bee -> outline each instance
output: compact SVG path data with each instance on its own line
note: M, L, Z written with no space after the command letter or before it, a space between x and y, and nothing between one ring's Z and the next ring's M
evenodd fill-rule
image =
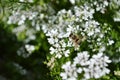
M73 43L75 47L77 47L81 44L80 43L86 40L86 36L83 37L82 35L78 35L73 33L72 32L69 36Z

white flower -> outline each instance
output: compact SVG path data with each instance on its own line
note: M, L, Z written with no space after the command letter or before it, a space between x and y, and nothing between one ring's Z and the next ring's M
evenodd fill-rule
M102 38L104 37L104 34L101 34L99 35L101 39Z
M103 55L103 53L99 53L96 55L92 55L94 56L90 59L90 63L88 67L84 68L83 69L85 73L84 75L85 79L96 78L96 79L101 77L102 76L103 76L109 73L111 71L105 67L109 65L106 64L111 62L112 61L108 59L108 57Z
M106 7L107 5L108 7L108 3L107 0L103 0L105 1L96 1L92 4L95 6L96 6L96 11L100 11L101 13L105 13Z
M57 53L55 57L59 59L63 56L59 53Z
M71 79L76 80L77 80L77 75L78 77L77 73L77 69L75 65L73 63L72 65L70 61L66 62L62 67L62 70L63 68L65 72L63 72L59 75L61 76L63 80L73 80Z
M70 25L68 25L67 30L67 32L73 32L74 30L74 28Z
M69 49L68 51L67 49L64 53L65 57L68 57L70 53Z
M63 80L66 80L67 78L67 74L62 72L61 74L60 72L60 76L61 76Z
M103 69L101 73L101 75L109 74L110 72L111 71L107 68L105 67L101 68Z
M56 52L56 49L52 47L50 47L50 54L52 54Z
M106 63L111 63L111 59L110 61L108 56L104 56L103 58Z
M75 4L75 0L68 0L72 3L70 4Z
M116 70L118 71L114 71L114 75L119 76L120 76L120 70Z
M108 6L108 4L107 0L106 0L103 2L105 6Z
M36 38L36 36L35 35L32 35L28 36L28 37L25 41L25 42L29 42L31 40L35 40Z
M24 2L24 0L19 0L20 2Z
M91 77L90 76L89 69L85 68L83 70L85 71L84 75L85 79L90 79Z
M108 45L111 45L115 42L113 40L109 40L108 43Z
M33 45L26 44L25 47L28 52L31 53L35 50L35 46Z
M85 28L84 31L88 33L86 34L89 36L94 36L98 34L99 32L100 34L101 29L100 31L99 23L93 20L89 20L85 22L84 27Z
M72 47L72 43L73 45L72 41L68 41L67 43L67 47Z
M73 77L71 77L66 80L77 80L77 78Z
M31 3L35 0L28 0L28 2L32 2Z
M67 45L64 40L60 40L59 42L62 48L65 48Z
M106 47L105 49L105 46L102 46L99 50L99 52L101 52L105 51Z
M79 67L77 70L78 73L82 73L83 69L82 71L82 68Z
M20 20L18 23L18 25L22 25L24 22L24 20Z
M74 58L74 64L79 64L83 66L88 65L90 63L88 62L89 56L87 51L83 51L83 52L77 54L77 57Z
M89 31L87 35L90 36L94 35L94 31Z
M50 36L55 37L58 35L58 30L57 29L53 29L49 31L46 35L46 36Z
M120 22L120 18L114 18L115 23L116 22Z
M49 37L51 38L48 38L48 42L53 45L54 45L55 42L53 37Z
M29 14L28 19L31 20L35 17L37 16L37 12L29 12L28 16Z

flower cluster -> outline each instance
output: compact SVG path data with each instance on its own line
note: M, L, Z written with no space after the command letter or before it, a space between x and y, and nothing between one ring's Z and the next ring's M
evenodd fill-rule
M100 11L101 13L105 13L106 10L106 8L109 5L109 2L107 0L104 0L104 1L103 0L98 0L97 2L96 0L90 0L90 2L89 3L91 3L89 4L91 7L95 7L95 9L96 11ZM69 0L71 4L75 5L76 3L80 3L83 2L84 3L84 0L82 1L82 0ZM115 1L116 3L117 1ZM87 1L86 2L87 2ZM88 4L88 3L87 4ZM117 3L118 4L118 3Z
M63 69L66 71L64 72L63 72L59 75L63 77L61 78L64 80L76 80L77 76L78 77L77 73L81 73L82 70L76 68L76 67L73 63L72 65L70 61L68 62L62 66L62 70Z
M28 58L32 53L33 51L34 53L35 47L34 45L26 44L25 46L21 46L17 51L17 55L23 57L24 58Z
M69 61L61 67L66 72L61 72L60 76L61 76L63 80L77 80L79 75L81 75L84 77L80 77L84 79L96 78L96 79L101 77L109 73L111 71L107 68L106 68L111 61L107 56L103 55L105 50L106 50L106 43L108 47L109 46L113 44L115 42L111 39L108 39L107 42L109 43L107 43L102 39L105 37L105 33L109 32L110 29L103 29L106 25L107 24L102 25L105 26L102 28L100 23L96 21L95 21L93 16L95 12L95 11L99 11L103 13L105 13L105 7L109 5L108 4L106 0L103 5L96 3L98 2L94 2L92 6L87 4L85 4L82 6L74 6L72 11L72 9L71 9L67 11L64 9L58 12L57 16L51 16L49 19L48 24L43 25L42 28L48 38L48 42L51 44L50 51L51 55L55 55L55 58L59 58L60 59L63 57L69 57L69 55L73 53L69 52L71 51L71 47L75 49L76 50L75 46L74 45L69 37L71 33L74 33L80 35L88 37L86 41L89 45L86 47L92 51L90 52L96 53L97 51L97 54L95 55L91 55L87 54L89 53L88 51L84 51L79 53L77 53L77 55L73 60L73 64ZM76 51L80 51L80 49L82 46L81 44ZM95 9L92 7L98 4ZM90 56L92 56L92 57L90 59Z
M93 49L94 52L95 48L100 48L104 46L105 46L103 41L102 43L102 38L103 38L105 33L107 32L103 30L102 29L100 25L100 23L98 23L98 22L94 20L93 15L95 13L95 9L88 5L89 4L85 4L82 6L77 6L73 7L73 12L72 9L71 9L67 11L64 9L58 12L57 16L51 16L48 20L48 24L46 24L42 26L42 29L45 33L47 37L48 35L48 42L53 46L50 49L50 53L56 55L56 58L60 58L65 55L65 57L68 57L70 53L70 49L66 49L69 47L74 47L74 43L73 45L70 39L69 40L69 36L72 32L73 33L80 35L88 37L87 38L87 42L90 43L96 43L96 38L97 40L97 44L95 44L89 45L89 48ZM108 44L112 44L114 42L112 40L112 43L109 41L108 40Z
M30 2L31 3L35 1L33 0L18 0L21 2Z
M10 16L8 22L8 24L13 24L18 23L18 25L20 25L24 24L25 21L28 17L28 20L31 20L36 17L38 13L37 12L27 11L23 11L19 10L17 11L13 11L13 15Z
M103 55L103 53L99 53L95 55L93 55L91 59L89 56L90 56L87 51L83 51L83 52L78 53L76 57L75 57L72 65L70 61L65 63L64 65L63 63L62 70L63 68L65 72L61 72L60 76L61 76L63 80L77 80L78 78L77 79L78 75L79 75L81 74L82 76L82 73L84 78L82 79L88 80L86 79L94 78L96 79L102 77L104 75L109 73L111 71L107 68L106 68L111 61L107 56Z

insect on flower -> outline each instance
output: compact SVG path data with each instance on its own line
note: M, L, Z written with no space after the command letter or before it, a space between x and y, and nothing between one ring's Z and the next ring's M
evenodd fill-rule
M73 43L75 47L77 47L81 44L80 43L86 40L86 36L76 35L78 34L71 33L69 36Z

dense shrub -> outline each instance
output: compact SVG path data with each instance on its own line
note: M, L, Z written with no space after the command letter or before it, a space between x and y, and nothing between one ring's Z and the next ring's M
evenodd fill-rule
M0 66L1 77L12 80L69 80L119 80L120 74L120 69L119 71L120 63L119 65L120 59L119 55L120 51L120 36L119 38L120 32L120 1L118 0L60 0L1 0L0 7L0 12L1 10L0 17L1 21L0 22L0 39L1 37L0 46L0 54L1 52L0 63L4 65Z

